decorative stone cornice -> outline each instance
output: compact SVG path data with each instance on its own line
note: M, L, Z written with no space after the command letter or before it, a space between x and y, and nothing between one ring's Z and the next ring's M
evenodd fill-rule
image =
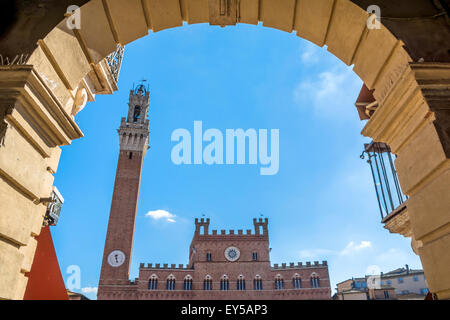
M53 93L47 86L39 74L35 71L31 65L16 65L12 66L0 66L0 104L9 106L10 114L13 110L12 106L22 108L24 115L32 119L36 125L34 130L39 132L41 136L47 137L47 143L49 147L53 147L70 144L72 140L83 137L83 133L74 120L72 116L68 114Z
M372 137L375 141L384 142L390 145L394 153L398 153L414 136L425 123L436 120L431 113L444 108L448 108L448 90L450 87L450 63L411 63L398 70L399 74L398 78L393 82L383 97L382 101L379 101L379 106L361 133L365 136Z
M230 25L235 25L238 21L239 15L239 11L240 3L238 6L238 0L209 0L209 19L210 25L219 25L223 27Z

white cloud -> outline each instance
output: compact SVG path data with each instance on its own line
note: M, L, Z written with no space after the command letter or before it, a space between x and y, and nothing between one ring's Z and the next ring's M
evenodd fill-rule
M98 290L98 287L86 287L81 289L83 293L93 293L97 294Z
M313 44L307 44L303 49L301 56L301 59L303 63L308 64L313 64L318 62L319 61L319 57L318 56L320 52L321 48Z
M175 223L176 221L175 219L176 217L177 216L165 210L153 210L155 211L150 211L144 216L153 218L155 220L160 220L162 219L170 223Z
M312 106L317 113L322 115L335 116L349 115L353 118L355 111L352 107L357 99L357 94L362 86L362 82L350 67L343 65L339 65L329 70L319 73L317 77L308 79L301 82L296 86L293 92L294 101L298 104L306 107L308 103L312 103ZM309 55L305 53L306 57Z
M345 248L341 251L340 252L341 255L350 255L358 252L364 249L366 249L372 247L372 245L370 241L362 241L358 244L352 241L350 241Z
M301 259L307 259L324 258L330 256L349 256L357 253L361 251L372 247L372 243L369 241L362 241L358 244L351 240L344 249L340 250L318 249L302 250L299 254Z

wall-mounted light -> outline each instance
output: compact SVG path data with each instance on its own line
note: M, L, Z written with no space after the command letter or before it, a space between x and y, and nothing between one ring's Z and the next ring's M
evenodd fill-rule
M62 206L64 203L64 199L56 187L54 185L53 190L51 195L49 198L45 198L40 200L41 203L46 203L47 205L47 209L44 221L45 224L51 226L55 226L58 222Z

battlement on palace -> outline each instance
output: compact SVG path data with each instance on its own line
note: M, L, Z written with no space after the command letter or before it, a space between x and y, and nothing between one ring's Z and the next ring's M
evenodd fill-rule
M327 261L322 261L322 263L319 263L319 261L315 261L312 263L308 261L304 264L301 262L296 263L298 264L292 263L292 262L288 264L286 263L279 264L275 264L270 268L273 270L277 270L296 269L313 268L324 267L328 267L328 265Z

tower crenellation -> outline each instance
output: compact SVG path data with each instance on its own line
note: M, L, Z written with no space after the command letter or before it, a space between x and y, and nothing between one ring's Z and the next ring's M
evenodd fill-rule
M256 219L256 217L253 221L255 232L256 235L261 235L268 236L268 218L262 219L263 218Z
M268 218L262 219L253 219L254 229L253 231L250 229L245 230L241 229L236 230L232 229L227 230L223 229L219 231L220 230L210 230L210 218L195 218L195 232L194 237L197 238L207 237L214 236L227 236L243 238L247 236L268 238Z
M201 218L200 220L196 218L195 221L196 230L195 231L195 235L207 235L209 234L209 230L210 220L208 217L207 219Z

